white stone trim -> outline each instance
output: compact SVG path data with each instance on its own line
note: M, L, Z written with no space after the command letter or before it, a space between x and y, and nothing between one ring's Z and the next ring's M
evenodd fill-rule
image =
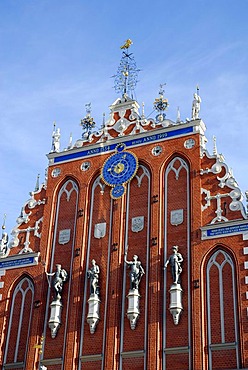
M6 270L10 270L18 268L28 267L36 265L38 265L38 261L40 254L40 252L36 253L35 252L31 252L29 253L12 255L7 257L3 259L0 259L0 263L1 263L5 264L4 268L6 269L4 270L0 270L0 277L5 275ZM21 260L25 261L25 259L28 260L29 258L33 258L35 260L31 263L23 263L18 265L18 261L22 261ZM1 275L1 271L4 271L4 275ZM9 265L8 267L8 263L9 261ZM16 261L16 265L14 264ZM12 262L13 264L10 263Z
M14 362L16 363L11 363L3 364L3 370L11 369L20 368L24 368L24 362Z
M63 363L63 361L62 356L61 358L45 359L44 358L41 362L41 364L46 366L47 365L59 365Z
M144 357L145 355L145 351L143 350L137 350L135 351L121 352L121 357L124 358L133 358Z
M0 280L2 276L5 276L6 272L6 270L1 269L0 272ZM1 281L0 284L0 288L1 290L4 286L4 282ZM0 302L2 299L2 294L0 294Z
M225 350L236 349L237 345L237 343L235 342L229 342L231 343L226 342L228 343L224 343L212 344L210 346L212 351L217 351L222 350L220 351Z
M241 234L247 234L248 224L247 220L233 220L235 221L221 222L213 224L209 224L205 226L201 227L201 240L220 238L228 236L228 237ZM210 229L214 232L212 233L216 232L216 234L208 236L207 233ZM223 233L221 233L222 228L223 229ZM235 228L237 229L235 232ZM217 232L220 231L219 233Z
M115 149L110 149L110 146L120 143L120 142L125 144L125 142L133 141L133 145L128 145L128 148L133 148L142 146L147 145L149 141L143 142L139 142L139 139L142 139L147 136L157 135L162 134L156 140L149 142L151 143L156 144L157 142L166 141L177 138L186 137L184 136L199 134L199 128L204 123L200 120L197 120L186 123L177 125L173 125L168 127L162 127L140 133L136 133L135 135L127 135L111 139L101 143L98 142L94 144L82 146L58 153L54 152L48 154L47 156L49 160L49 167L54 165L59 166L60 164L69 162L77 160L83 160L97 156L102 155L109 153L114 152ZM68 155L79 153L88 149L87 155L79 156L59 161L60 162L54 162L54 158L61 157ZM167 136L166 134L172 131L176 130L180 130L191 127L192 127L192 132L188 133L183 133L173 136ZM95 150L100 147L104 150L96 153Z
M88 355L80 356L80 361L83 362L89 362L102 361L103 355L101 354L95 354L93 355Z
M189 353L190 348L187 346L183 346L185 347L178 347L164 348L164 352L167 354L172 354L185 353Z

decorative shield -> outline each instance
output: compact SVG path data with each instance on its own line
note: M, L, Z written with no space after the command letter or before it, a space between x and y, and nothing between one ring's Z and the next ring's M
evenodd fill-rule
M59 233L59 239L58 243L63 245L68 243L70 240L70 234L71 230L69 229L63 229L65 230L61 230Z
M101 223L95 224L94 231L94 237L98 239L99 239L103 238L106 234L106 221L105 223Z
M175 210L171 211L171 215L170 219L171 225L176 225L176 226L183 223L183 209L177 209L179 210Z
M132 218L131 230L134 232L139 232L143 230L144 226L144 216L140 216Z

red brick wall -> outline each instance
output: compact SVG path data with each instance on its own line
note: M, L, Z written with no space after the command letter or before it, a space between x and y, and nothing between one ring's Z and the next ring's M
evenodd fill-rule
M163 318L163 310L166 312L166 347L187 346L189 330L192 332L192 368L196 370L206 370L208 362L207 346L208 342L206 324L206 260L217 245L226 244L228 250L232 251L237 283L237 315L239 324L241 363L248 368L248 338L247 307L244 262L246 258L243 253L243 247L247 246L241 235L201 241L201 226L209 224L216 215L216 202L212 201L205 211L201 212L201 187L208 189L211 194L224 193L229 189L219 188L217 176L212 173L200 175L200 169L211 168L215 160L205 157L200 159L199 148L199 135L195 134L158 143L162 148L162 154L156 157L151 154L153 143L131 149L142 163L146 164L151 173L151 187L150 200L147 188L149 180L145 179L143 185L139 189L136 178L131 182L128 240L129 247L128 256L129 261L134 253L138 255L146 272L142 279L140 286L141 299L140 304L141 315L135 330L131 331L129 321L124 316L123 351L142 350L147 339L147 353L144 358L123 359L123 368L136 369L142 368L145 360L149 369L162 370L162 360L163 346L162 340ZM108 186L101 195L100 188L95 192L93 216L90 245L88 243L92 184L109 153L89 159L91 166L89 170L84 172L80 169L83 159L60 164L61 176L55 178L51 177L51 172L56 165L49 167L47 189L36 195L36 200L46 198L46 204L33 209L29 224L22 224L21 228L34 225L35 220L43 215L42 232L41 240L30 233L31 246L41 253L40 260L45 260L49 271L51 258L54 232L56 233L54 264L59 263L71 274L71 288L68 307L67 300L70 282L64 283L62 325L55 340L50 338L50 331L47 327L44 355L45 359L64 356L64 368L77 370L79 355L102 354L103 339L106 334L104 365L106 369L118 369L120 353L122 294L127 294L129 282L128 271L126 276L127 284L123 293L124 251L124 234L126 226L126 198L114 201L112 210ZM184 221L182 225L172 226L167 220L167 255L171 254L171 246L176 243L184 258L182 278L183 296L183 311L178 326L174 325L168 309L169 303L169 295L168 291L171 280L170 267L167 272L166 305L163 309L164 251L164 222L165 218L164 199L165 190L164 173L166 167L175 155L181 156L189 164L190 174L190 220L187 219L186 184L186 172L183 168L178 181L170 174L168 180L168 208L166 215L168 221L171 210L184 208ZM33 310L33 320L29 344L27 369L32 369L39 356L33 346L38 343L43 330L48 286L43 266L40 264L23 269L9 270L2 279L4 283L3 298L0 308L0 321L1 345L6 341L6 320L10 313L10 303L9 290L15 280L20 278L24 272L30 274L35 282L35 300L41 300L41 307ZM100 319L95 334L90 334L86 319L88 307L89 282L86 278L86 272L93 257L100 268ZM58 230L54 230L57 196L59 189L72 173L79 187L78 208L83 211L83 216L77 218L75 243L58 245L58 231L74 227L77 201L75 191L71 196L71 202L67 202L64 194L61 199L59 214ZM166 355L167 369L188 369L189 354L182 353ZM233 367L233 350L213 353L213 363L216 369L221 368ZM219 340L218 311L217 293L211 293L213 322L217 324L212 328L217 341ZM145 229L137 234L130 231L130 218L145 215ZM104 239L94 239L93 234L93 224L107 220L107 233ZM189 272L187 266L188 251L186 247L187 232L186 225L188 221L191 225L190 240L191 267ZM229 318L232 307L232 294L231 289L225 299L225 316ZM150 204L150 241L148 259L146 253L148 204ZM190 282L191 308L192 319L190 329L188 325L188 278ZM197 143L191 150L184 149L184 141L193 135ZM82 363L82 369L100 368L101 361ZM225 327L227 339L233 340L233 320L230 316L230 326ZM148 318L147 337L145 339L145 299L148 299ZM242 218L240 212L229 211L227 199L227 218ZM225 286L229 286L230 271L227 266L224 270L225 276ZM84 325L84 339L82 353L79 353L81 330ZM213 270L211 277L211 289L215 287L216 277ZM82 322L82 312L84 299L86 303L84 322ZM111 236L109 222L111 210L113 215ZM193 282L198 278L200 288L194 288ZM107 313L105 334L104 330L104 317L105 309ZM80 248L77 258L72 248ZM147 293L145 289L147 275L149 280ZM151 244L152 237L157 237L157 243ZM109 276L108 273L108 253L110 249ZM68 325L66 329L66 313L68 308ZM13 253L18 253L23 246L19 246ZM156 194L158 202L153 203L153 198ZM48 368L57 370L58 364ZM84 292L84 285L87 284L86 298ZM113 243L117 243L116 250L113 250ZM64 338L67 346L63 351ZM125 297L125 313L127 308L127 301ZM14 339L16 333L15 328L12 334ZM224 175L224 170L219 176Z

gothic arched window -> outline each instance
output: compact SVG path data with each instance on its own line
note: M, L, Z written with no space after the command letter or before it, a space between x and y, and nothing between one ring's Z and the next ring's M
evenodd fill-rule
M206 277L207 321L207 326L209 365L209 369L219 368L224 369L239 368L238 328L237 313L236 287L234 263L231 257L226 251L219 249L211 256L207 264Z
M31 320L33 303L34 291L34 286L32 281L28 278L24 277L17 285L13 293L11 301L11 305L7 337L4 358L4 365L8 365L8 369L11 363L12 364L21 368L25 368L25 363Z

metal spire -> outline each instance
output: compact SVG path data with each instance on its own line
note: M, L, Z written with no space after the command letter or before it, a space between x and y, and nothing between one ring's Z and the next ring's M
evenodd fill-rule
M120 64L118 68L117 73L114 77L115 77L115 82L114 86L117 93L122 93L122 97L128 95L128 93L132 93L136 87L139 69L137 69L136 63L133 56L132 57L132 53L129 52L129 48L132 44L132 42L129 38L120 48L123 50L121 59Z

